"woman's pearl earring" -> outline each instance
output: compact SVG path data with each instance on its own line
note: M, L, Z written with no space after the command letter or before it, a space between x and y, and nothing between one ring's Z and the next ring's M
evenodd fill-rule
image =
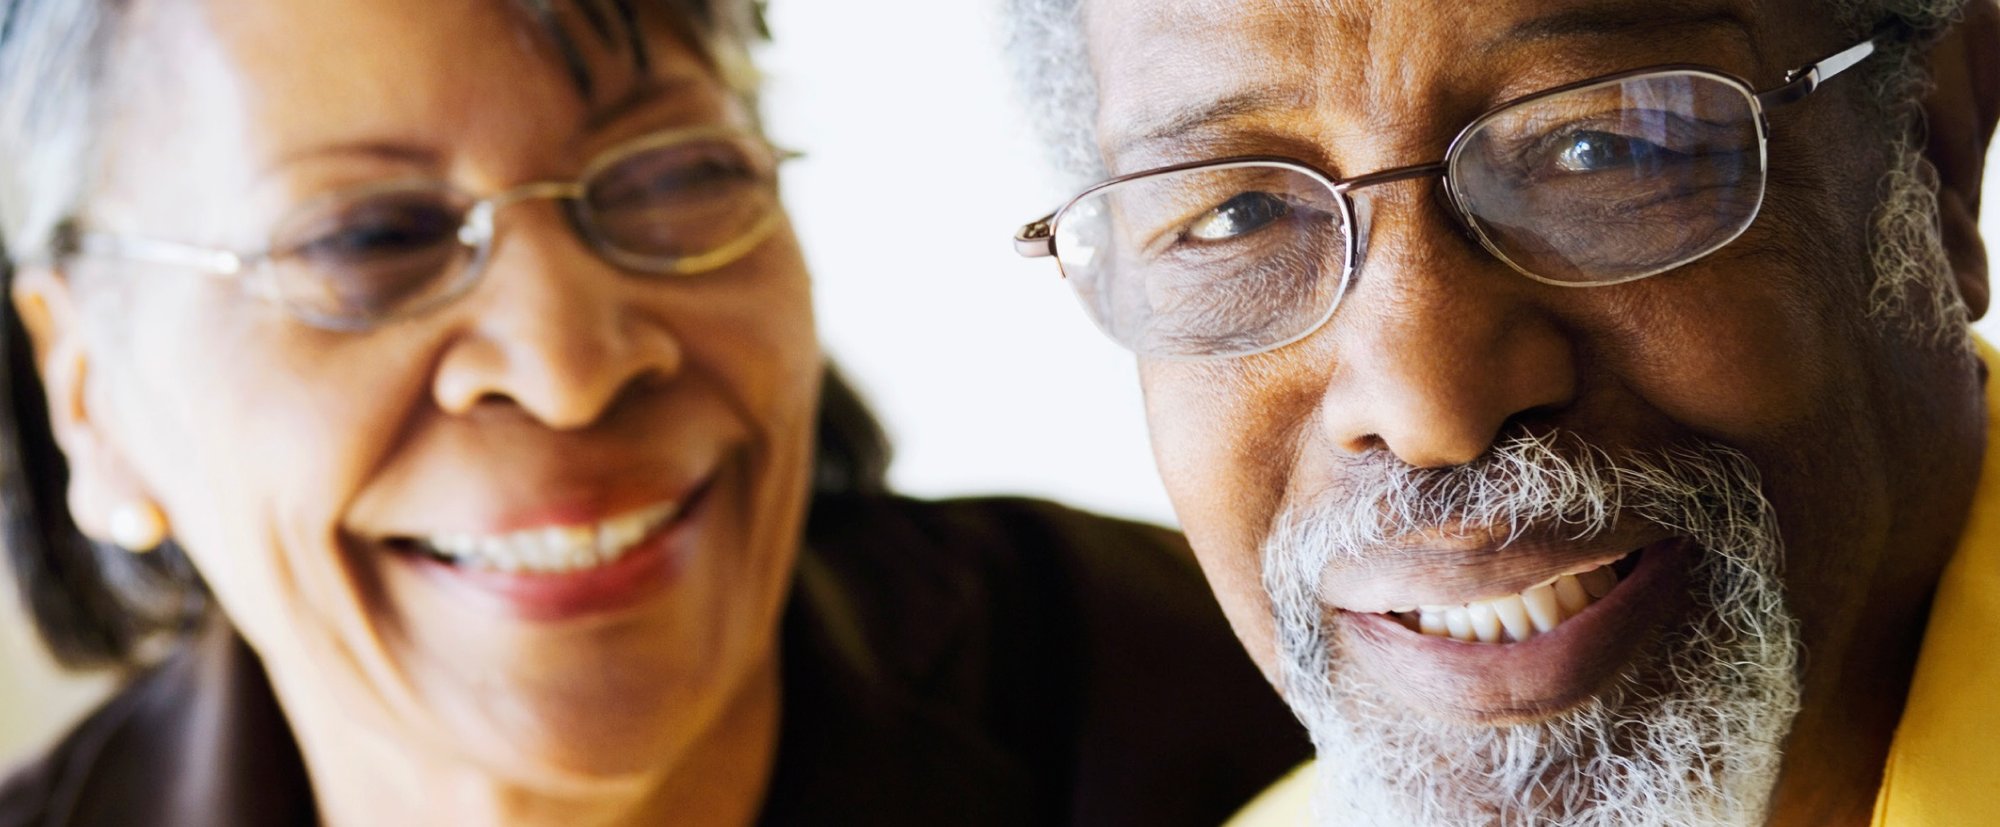
M165 518L158 507L150 501L138 500L119 505L112 513L109 527L112 541L117 545L132 553L141 554L155 550L165 541L167 530Z

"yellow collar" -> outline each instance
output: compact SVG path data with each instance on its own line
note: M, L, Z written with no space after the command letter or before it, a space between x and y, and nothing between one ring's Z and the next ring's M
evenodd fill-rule
M1875 810L1873 827L1941 827L2000 819L2000 749L1992 742L2000 736L2000 646L1994 643L1993 630L2000 629L2000 381L1987 382L1987 444L1980 483L1960 544L1941 578L1907 702L1891 748ZM1294 770L1255 799L1228 823L1228 827L1295 827L1306 822L1314 782L1311 762ZM1980 356L1988 365L2000 367L2000 355L1981 341Z
M1940 580L1908 699L1892 745L1876 807L1873 827L1935 827L2000 818L2000 753L1991 742L2000 735L2000 660L1990 630L2000 626L2000 381L1987 382L1987 447L1971 513L1955 554ZM1990 366L2000 366L2000 357L1982 341L1979 355Z

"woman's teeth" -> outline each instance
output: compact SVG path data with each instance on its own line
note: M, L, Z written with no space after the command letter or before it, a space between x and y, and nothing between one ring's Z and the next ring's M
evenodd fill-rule
M1390 614L1406 626L1425 635L1449 637L1462 641L1488 643L1520 642L1550 631L1608 593L1620 579L1611 563L1585 572L1557 576L1517 594L1477 601L1457 606L1425 606Z
M638 542L673 519L679 512L679 504L667 503L604 520L593 525L562 526L528 530L499 535L481 535L450 533L429 536L419 539L432 553L467 568L514 572L559 574L610 564L628 553Z

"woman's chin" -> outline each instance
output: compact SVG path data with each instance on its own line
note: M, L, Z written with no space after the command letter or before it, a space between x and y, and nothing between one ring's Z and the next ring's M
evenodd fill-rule
M662 606L622 623L554 629L537 622L499 621L470 634L462 627L427 626L415 648L391 655L409 668L419 714L439 722L452 751L509 777L582 784L607 782L676 765L705 737L711 737L740 698L756 688L775 650L759 641L774 637L774 629L729 610L752 601L747 599ZM686 610L705 605L720 609L704 624ZM694 593L710 591L702 578L683 584Z
M638 694L596 687L489 687L485 698L471 702L437 698L426 705L440 717L445 733L466 762L486 767L496 775L540 787L588 786L658 774L662 767L677 764L717 719L722 693L713 688L656 682L653 695Z

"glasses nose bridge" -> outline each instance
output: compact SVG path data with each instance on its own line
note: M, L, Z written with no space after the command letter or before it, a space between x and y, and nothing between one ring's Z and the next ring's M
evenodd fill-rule
M1349 202L1355 224L1353 229L1354 247L1352 267L1358 270L1365 259L1370 235L1370 220L1372 216L1372 198L1364 190L1401 182L1429 178L1446 178L1450 161L1442 160L1432 162L1396 167L1337 181L1333 189ZM1455 203L1451 205L1451 211L1455 217L1458 211Z
M528 201L539 200L573 201L585 196L585 186L579 182L542 181L523 184L495 194L479 201L472 208L459 232L460 241L472 247L490 243L494 236L497 214L505 208Z
M1447 174L1449 163L1441 160L1432 162L1396 167L1341 180L1336 185L1336 190L1345 194L1351 194L1358 190L1380 186L1403 181L1432 177L1442 178Z

